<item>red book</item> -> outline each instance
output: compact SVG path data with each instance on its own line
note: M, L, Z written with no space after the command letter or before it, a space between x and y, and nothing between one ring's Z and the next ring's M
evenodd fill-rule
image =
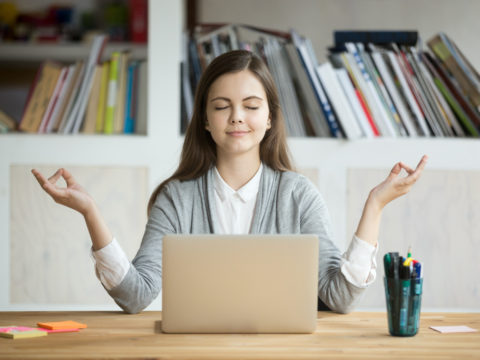
M148 35L148 0L129 0L129 28L131 41L135 43L146 43Z

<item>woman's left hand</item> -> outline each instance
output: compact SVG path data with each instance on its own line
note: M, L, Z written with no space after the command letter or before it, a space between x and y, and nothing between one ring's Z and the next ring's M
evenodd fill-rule
M387 178L381 183L371 190L369 197L369 201L374 201L381 209L391 201L407 193L419 178L427 162L427 156L423 155L415 170L412 169L402 162L395 164ZM403 168L409 175L403 177L398 176Z

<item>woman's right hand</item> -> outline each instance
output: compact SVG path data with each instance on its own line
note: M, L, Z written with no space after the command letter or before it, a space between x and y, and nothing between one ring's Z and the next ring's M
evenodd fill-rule
M58 203L73 209L85 216L94 205L93 198L77 183L72 175L65 168L60 168L51 177L47 179L36 169L32 169L32 172L43 189L52 197L54 201ZM67 187L60 187L55 185L61 176L66 181Z

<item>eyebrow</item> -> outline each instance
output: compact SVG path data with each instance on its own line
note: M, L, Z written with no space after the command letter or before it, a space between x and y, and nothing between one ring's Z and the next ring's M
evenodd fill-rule
M211 102L215 101L216 100L223 100L228 102L232 102L231 101L229 98L223 97L219 96L221 97L216 97L211 100ZM251 100L249 99L254 99L263 100L262 98L254 95L252 95L243 99L242 101Z

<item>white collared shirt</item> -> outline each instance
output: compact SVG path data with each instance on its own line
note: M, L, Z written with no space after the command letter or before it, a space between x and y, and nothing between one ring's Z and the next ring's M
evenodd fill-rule
M216 222L216 232L222 234L249 234L251 226L263 167L262 163L257 172L251 180L241 188L236 191L229 186L223 179L216 168L214 180L216 210L213 215ZM341 272L350 283L358 287L365 288L373 282L376 276L376 254L379 248L370 244L354 235L352 240L347 250L342 256L343 263L341 267ZM106 289L110 290L119 285L127 273L131 265L126 255L114 237L110 244L97 251L92 251L97 276Z
M259 188L260 180L263 169L262 163L259 168L251 180L238 190L236 191L229 186L224 180L216 168L214 172L215 203L216 207L215 221L216 227L216 231L221 234L249 234L253 217L256 200Z

